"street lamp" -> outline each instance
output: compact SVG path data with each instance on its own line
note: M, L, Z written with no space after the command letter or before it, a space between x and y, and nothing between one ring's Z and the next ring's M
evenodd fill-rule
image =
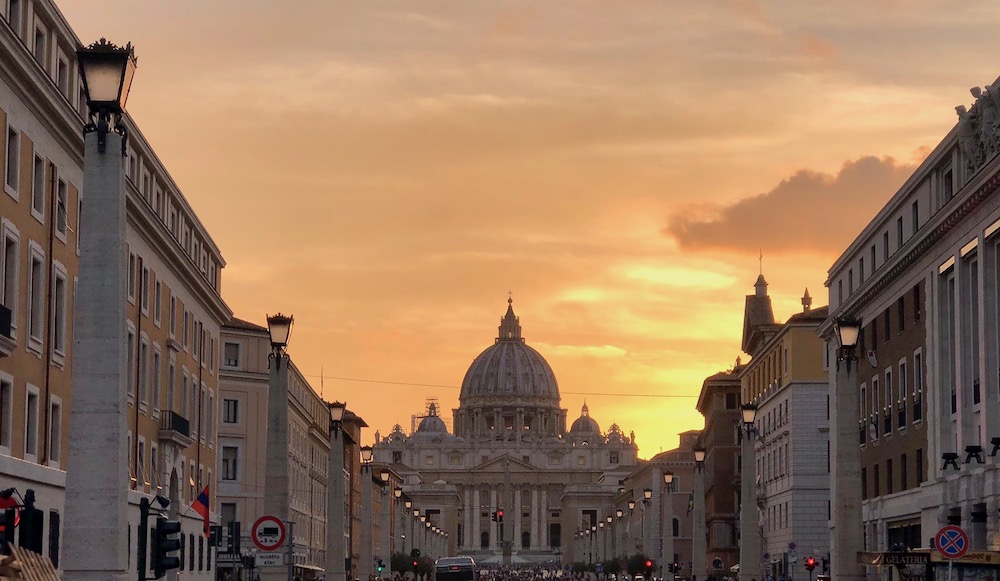
M663 472L664 492L664 497L662 509L662 535L660 563L662 576L665 580L668 571L667 564L674 562L673 512L673 504L672 495L674 474L669 471Z
M375 576L373 556L375 539L374 538L374 485L372 473L373 446L362 446L360 450L361 472L361 528L358 570L359 578L368 579Z
M856 424L859 405L857 366L852 364L859 359L856 352L862 328L861 320L846 315L838 319L834 330L838 344L834 400L830 406L832 429L830 445L832 460L830 483L831 489L833 530L831 536L831 577L840 581L859 581L865 578L865 570L858 564L856 555L864 549L864 536L858 532L863 529L862 510L862 488L861 477L862 463Z
M640 511L640 533L642 545L642 550L645 551L651 550L647 543L650 535L646 528L646 516L645 514L651 503L652 493L652 488L644 488L642 504Z
M112 129L112 116L114 116L114 125L113 130L123 136L122 147L122 155L125 150L125 129L120 123L136 66L136 60L133 49L130 43L120 48L103 38L89 47L78 49L77 54L81 76L91 118L96 117L96 124L92 120L85 128L85 134L96 130L98 153L105 153L107 133Z
M703 448L695 448L693 452L695 463L694 488L694 502L692 518L693 522L692 559L692 581L698 581L698 576L707 575L707 540L705 520L704 489L704 464L707 451Z
M347 527L344 502L345 494L344 471L344 441L339 438L342 428L342 424L347 405L346 402L333 402L328 404L330 417L330 451L328 465L327 526L325 572L329 581L346 581L345 560L346 554L343 530Z
M282 359L288 358L284 351L287 347L293 321L293 316L287 316L283 315L280 313L266 317L272 351L271 356L275 361L280 370Z
M753 440L755 432L754 424L757 408L752 402L741 405L742 424L743 424L741 447L742 464L741 469L740 545L740 577L747 579L761 579L761 555L760 536L758 532L758 509L756 504L755 461L755 448Z
M125 387L131 379L127 372L126 304L126 199L124 161L120 153L125 144L124 129L114 120L112 156L105 153L113 116L121 116L136 63L131 45L119 48L103 39L76 52L90 117L99 120L84 127L83 186L87 202L81 206L80 227L85 234L79 241L79 279L75 291L74 352L71 380L74 400L70 410L69 443L66 496L64 523L65 542L62 553L65 576L117 579L128 569L128 485L122 485L121 475L129 473ZM100 510L92 510L95 497L108 503ZM105 542L94 543L95 535Z

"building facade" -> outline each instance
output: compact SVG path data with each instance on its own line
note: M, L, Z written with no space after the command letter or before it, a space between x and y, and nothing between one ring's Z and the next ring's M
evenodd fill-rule
M741 465L740 443L738 439L741 421L740 402L741 392L740 373L742 368L738 360L733 370L713 374L704 380L696 405L697 409L705 418L705 426L701 434L699 443L706 452L704 470L706 546L707 552L705 561L713 575L728 572L731 567L739 563L738 533L737 520L739 508ZM695 572L702 579L707 572Z
M864 344L859 346L858 383L860 406L837 413L852 413L858 420L858 438L848 444L861 447L864 499L862 503L866 550L929 547L929 539L945 524L959 524L969 533L972 549L1000 549L1000 477L995 469L996 457L985 454L994 451L1000 414L1000 353L998 240L1000 225L1000 160L997 140L998 96L994 85L973 90L972 107L958 106L959 121L857 237L829 270L830 317L823 329L831 352L837 346L833 336L834 322L847 315L862 320Z
M828 363L824 344L817 334L817 330L827 317L827 307L813 309L807 289L802 299L803 311L793 315L783 324L773 324L773 315L763 317L771 320L755 330L752 323L746 325L744 351L753 356L740 372L742 400L756 403L755 471L757 486L757 500L765 570L777 578L793 579L802 575L800 566L795 566L801 557L812 556L820 563L829 554L829 474L830 470L829 435ZM767 297L767 284L760 275L755 294L748 302L760 302L759 309L770 312L770 302L762 300Z
M387 437L376 440L375 461L389 464L402 479L404 492L426 514L434 515L435 524L448 534L448 553L459 551L489 562L570 563L581 558L574 553L573 531L594 525L614 512L612 504L620 483L637 464L637 446L616 424L603 433L585 405L568 431L554 373L542 356L526 344L521 335L521 325L509 302L496 341L473 361L463 381L458 408L453 410L454 433L449 432L436 404L430 404L415 431L408 435L397 425ZM506 509L502 525L491 518L493 512Z
M75 54L82 43L51 0L13 0L0 5L0 114L5 135L1 140L4 192L0 197L0 218L2 303L11 313L9 334L0 315L0 382L0 474L4 488L32 489L45 516L44 526L49 556L59 564L61 517L65 503L65 461L72 397L71 381L75 284L79 265L80 209L84 203L82 131L86 110ZM231 315L220 294L223 256L132 118L124 116L129 135L126 162L127 268L128 386L127 398L129 466L121 485L130 491L130 547L134 547L140 497L159 494L171 499L171 514L182 522L184 554L180 578L212 579L213 554L202 532L202 520L188 508L205 486L214 499L215 431L219 326Z

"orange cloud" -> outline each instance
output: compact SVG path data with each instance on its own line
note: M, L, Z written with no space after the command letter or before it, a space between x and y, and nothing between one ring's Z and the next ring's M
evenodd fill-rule
M672 237L686 250L720 249L756 252L759 247L778 253L818 251L828 253L843 248L914 170L914 166L900 163L889 157L880 159L870 155L844 164L835 176L804 169L785 179L769 192L740 200L732 205L714 208L714 217L694 218L685 213L672 216L663 233ZM838 221L820 220L834 205L838 208Z
M803 33L800 37L801 46L806 56L813 58L824 59L830 59L836 57L838 53L837 47L831 42L827 41L808 33Z

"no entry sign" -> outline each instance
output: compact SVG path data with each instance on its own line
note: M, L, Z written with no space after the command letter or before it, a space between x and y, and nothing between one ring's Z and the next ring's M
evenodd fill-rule
M273 516L262 516L254 523L251 533L252 539L256 546L263 551L272 551L278 548L284 543L286 532L284 524L281 520Z

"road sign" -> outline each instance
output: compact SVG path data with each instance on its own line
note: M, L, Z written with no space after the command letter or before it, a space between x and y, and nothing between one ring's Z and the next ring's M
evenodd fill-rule
M256 555L256 567L277 566L283 565L283 554L276 552L258 552Z
M791 551L795 551L797 546L796 545L794 542L790 542L788 545L788 549Z
M286 532L284 524L281 520L273 516L261 516L254 524L251 531L251 537L256 546L263 551L272 551L284 544Z
M948 525L941 528L935 536L935 544L937 549L945 558L952 559L958 559L965 555L969 546L969 540L967 535L963 529L957 526L952 525Z

